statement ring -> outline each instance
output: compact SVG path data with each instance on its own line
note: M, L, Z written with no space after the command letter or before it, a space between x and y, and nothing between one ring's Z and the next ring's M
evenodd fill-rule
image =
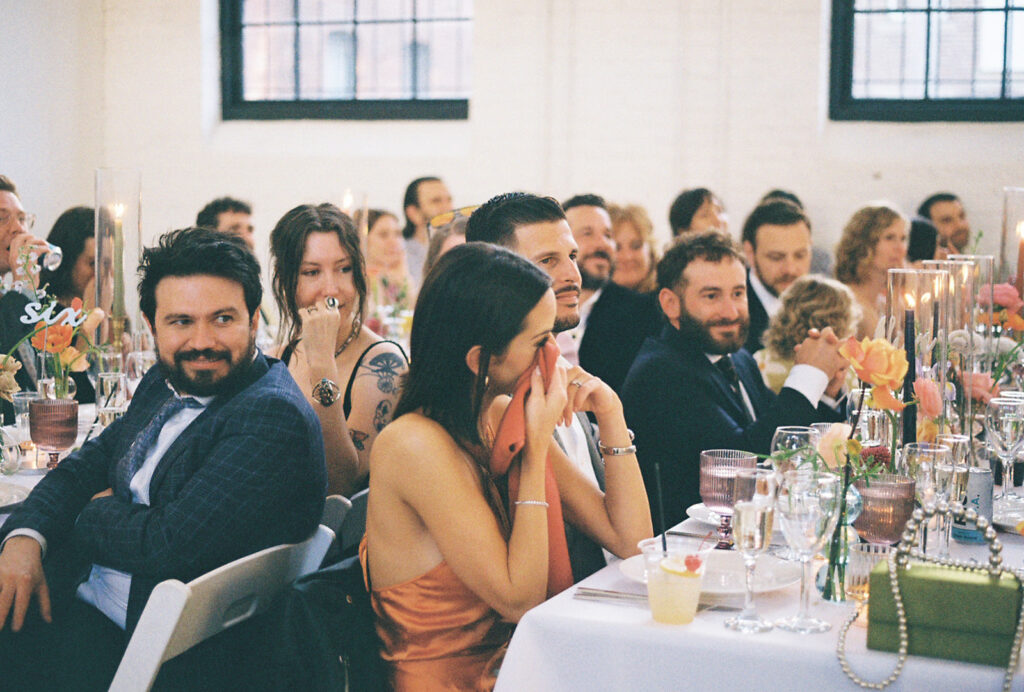
M338 306L338 302L336 298L332 296L328 296L325 300L325 304L327 308L332 309L336 309Z

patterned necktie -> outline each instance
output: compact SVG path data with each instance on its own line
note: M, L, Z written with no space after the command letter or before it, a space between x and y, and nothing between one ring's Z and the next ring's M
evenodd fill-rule
M747 408L742 392L738 375L731 361L730 355L726 354L721 357L715 364L721 373L725 376L737 398L740 408L743 413L746 423L751 421L750 414Z
M125 488L129 487L132 478L143 464L149 452L157 440L162 429L169 419L186 408L203 408L203 404L191 397L180 397L172 395L164 404L131 445L127 454L119 466L121 479Z

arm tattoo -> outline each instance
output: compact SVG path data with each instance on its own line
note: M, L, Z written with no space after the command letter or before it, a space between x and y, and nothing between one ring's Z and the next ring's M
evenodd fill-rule
M359 367L368 371L359 374L375 375L377 379L377 389L384 394L394 394L398 392L399 386L399 379L406 366L404 359L397 354L388 352L380 354L370 359L369 364L361 364Z
M379 433L390 421L393 413L393 403L388 399L383 399L377 404L373 420L374 429Z
M357 451L365 451L365 443L369 436L367 433L356 430L350 430L349 434Z

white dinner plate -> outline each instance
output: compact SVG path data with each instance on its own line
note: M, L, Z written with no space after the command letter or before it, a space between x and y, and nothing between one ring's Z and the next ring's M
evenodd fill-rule
M28 489L8 483L0 482L0 511L6 510L12 506L20 503L26 499L29 493Z
M745 575L742 555L735 551L715 550L710 554L708 566L703 579L701 592L705 595L722 596L742 595L745 591ZM799 581L801 577L801 565L797 562L785 561L768 554L758 555L754 581L754 593L767 592L783 588ZM627 578L642 583L647 583L642 555L636 555L620 562L618 567Z
M1017 509L1005 509L995 510L993 516L993 523L996 528L1011 533L1017 533L1016 526L1022 521L1024 521L1024 507Z
M686 512L689 517L715 527L719 526L720 522L720 515L713 511L708 509L703 503L698 503L687 508Z

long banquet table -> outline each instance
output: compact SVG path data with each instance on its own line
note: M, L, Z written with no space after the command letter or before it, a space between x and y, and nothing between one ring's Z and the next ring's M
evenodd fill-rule
M793 691L859 689L842 672L835 653L840 626L855 605L825 603L812 590L811 615L831 622L833 628L824 634L798 635L775 629L765 634L743 635L724 628L724 620L734 613L711 609L699 612L691 624L682 626L655 624L645 604L616 604L575 599L573 587L529 611L518 624L499 675L496 691L701 690L705 692L745 689ZM900 677L890 690L969 690L1001 690L1003 670L985 666L910 656ZM853 670L874 683L890 675L896 660L896 654L866 650L866 628L854 625L847 638L847 651ZM755 602L761 615L771 620L794 614L799 606L799 583L779 590L758 595ZM646 587L625 577L618 565L613 563L576 585L644 594ZM1002 533L1004 564L1015 569L1024 568L1024 537ZM952 544L954 558L986 560L988 547ZM1019 669L1012 689L1024 691L1024 676Z

